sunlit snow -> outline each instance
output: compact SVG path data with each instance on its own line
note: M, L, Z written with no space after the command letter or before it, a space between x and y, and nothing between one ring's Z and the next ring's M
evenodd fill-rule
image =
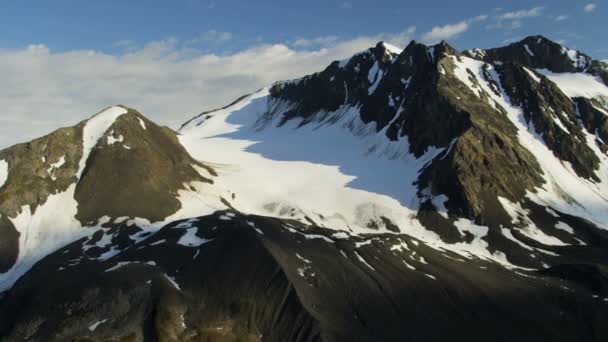
M545 69L537 69L536 71L544 75L557 85L563 93L570 97L580 97L593 98L599 96L608 96L608 86L606 86L598 76L594 76L586 73L554 73Z
M4 160L0 160L0 187L2 187L5 183L8 178L9 167L8 163Z

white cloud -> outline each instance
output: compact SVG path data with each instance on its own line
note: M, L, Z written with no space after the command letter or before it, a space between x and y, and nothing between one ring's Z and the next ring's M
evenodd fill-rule
M298 47L324 46L326 46L334 43L338 41L340 37L333 35L329 35L331 36L326 36L318 37L310 39L300 38L296 40L293 42L293 46Z
M469 26L468 21L463 21L458 23L441 26L436 26L422 36L422 41L430 43L434 43L441 40L445 40L450 39L468 30Z
M469 22L486 21L489 17L488 15L482 14L484 15L479 15L470 19Z
M523 20L541 16L544 9L544 7L539 6L528 9L525 9L503 13L499 13L492 17L492 22L485 27L488 29L502 29L513 30L521 28L523 25ZM501 9L499 12L503 11Z
M156 122L174 127L200 112L225 105L238 97L279 80L295 78L323 69L332 61L346 58L383 40L404 48L415 32L415 28L411 27L401 32L380 34L336 41L329 46L303 50L294 48L284 44L261 44L227 55L207 54L188 47L176 39L171 39L150 43L136 49L121 52L115 55L89 50L78 50L63 52L54 52L44 45L34 45L19 49L0 49L0 109L0 148L47 134L58 127L72 125L110 105L123 104L137 109Z
M560 21L567 20L568 18L568 16L566 15L560 15L555 18L556 21Z
M516 29L520 28L524 25L523 24L521 20L512 20L508 26L506 27L513 30Z
M588 13L593 12L596 8L596 4L592 3L588 3L590 4L585 5L583 9L584 9L584 11Z
M524 10L520 10L511 12L507 12L500 15L499 18L502 19L512 20L515 19L521 19L526 18L537 17L541 15L544 8L542 7L535 7L530 9Z
M118 47L128 47L134 45L134 42L131 40L120 40L113 43L113 46Z
M342 2L340 6L343 9L350 9L352 8L352 4L349 2Z
M429 31L423 34L421 38L423 42L431 44L436 43L442 40L446 40L451 39L468 30L472 23L486 20L489 17L486 15L480 15L457 23L444 25L445 26L435 26Z
M204 43L223 43L231 40L233 37L232 33L214 30L210 30L195 38L187 42L191 44Z

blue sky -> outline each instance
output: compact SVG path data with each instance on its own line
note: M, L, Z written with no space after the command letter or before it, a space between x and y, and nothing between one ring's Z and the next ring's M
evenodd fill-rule
M296 78L322 69L333 60L346 58L383 40L403 48L412 38L430 44L446 38L457 49L500 46L532 34L542 34L569 47L579 49L598 59L608 59L608 48L604 36L608 29L608 3L597 1L521 1L497 2L473 0L445 1L318 1L258 1L156 0L138 1L116 0L94 1L72 0L1 0L0 5L0 133L0 148L42 135L60 126L72 125L108 106L119 103L134 107L157 122L175 127L196 113L224 105L239 96L280 80Z
M239 1L231 0L217 1L195 0L172 1L164 0L132 1L117 0L95 1L65 0L3 0L0 5L0 48L17 48L33 44L44 44L56 52L74 49L94 49L116 54L129 42L136 46L173 37L183 41L196 41L195 47L220 53L235 51L259 43L289 43L298 38L314 38L328 36L338 36L343 39L389 32L399 32L414 25L420 35L436 26L448 25L481 15L489 15L489 19L469 27L467 31L449 40L460 48L495 46L531 34L543 34L589 53L599 58L608 58L608 51L602 43L602 32L608 32L608 26L605 22L608 6L596 1L594 11L585 11L584 6L590 2L564 1L532 2L519 0L506 2L476 1L356 1ZM540 7L536 13L518 20L509 20L503 28L492 28L492 17ZM211 31L225 34L216 36L221 42L201 38ZM555 20L561 15L564 20Z

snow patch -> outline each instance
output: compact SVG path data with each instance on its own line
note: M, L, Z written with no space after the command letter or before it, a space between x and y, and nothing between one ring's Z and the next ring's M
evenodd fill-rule
M169 281L174 288L181 291L181 288L175 279L175 278L170 276L166 274L164 274L165 278Z
M555 226L556 229L559 229L567 232L573 235L574 235L574 229L570 226L567 224L563 222L558 222Z
M532 71L525 67L523 67L523 68L534 81L540 84L541 83L541 79Z
M138 262L127 261L123 261L125 262L118 262L116 265L105 270L104 272L111 272L121 268L125 266L131 264L136 263Z
M608 96L608 88L598 76L594 76L586 73L555 73L545 69L537 69L536 71L545 76L559 87L564 94L572 98L575 97L580 97L593 98L599 96Z
M438 214L447 219L448 219L448 211L446 207L445 208L445 204L449 199L446 195L440 194L442 195L435 196L431 198L431 201L434 207L435 207Z
M248 221L247 220L247 224L253 228L254 228L255 231L259 234L264 235L264 232L256 226L254 222Z
M366 245L371 245L373 240L374 239L369 239L371 240L367 240L360 242L356 242L355 244L355 248L359 248Z
M80 178L85 167L90 153L97 143L103 136L105 133L118 117L127 113L127 109L117 106L113 106L97 114L89 119L84 126L82 135L83 137L83 153L79 165L79 169L76 175L79 179Z
M49 169L48 167L47 172L53 181L57 180L56 179L55 172L65 164L66 160L64 155L55 163L50 164Z
M557 238L546 234L533 223L529 218L529 211L522 208L520 204L511 202L505 198L499 197L497 198L505 210L510 216L514 224L516 224L518 231L529 238L537 241L544 245L555 246L563 246L568 245Z
M89 330L91 331L95 331L99 325L100 325L108 321L108 319L103 319L103 320L96 322L88 327Z
M375 268L372 267L358 252L354 252L354 253L359 261L361 262L369 268L374 271L376 271Z
M186 229L186 233L180 237L180 239L176 242L180 245L182 245L188 247L198 247L202 245L212 241L214 239L209 239L201 238L196 235L198 228L194 227Z
M416 271L416 268L410 264L408 263L404 260L401 261L406 265L406 267L414 271Z
M368 75L368 80L370 84L370 86L368 90L368 95L372 95L374 93L378 86L383 76L383 73L379 66L379 64L377 60L370 69Z
M382 43L387 50L391 53L396 54L398 55L402 53L403 49L400 48L388 43L384 42L382 42Z
M548 213L554 217L558 218L561 216L558 214L552 209L548 207L544 209L548 212Z
M124 139L123 135L118 135L120 136L116 137L115 138L114 131L111 131L107 138L107 143L108 145L112 145L118 142L118 143L122 143L124 140Z
M4 160L0 160L0 189L5 184L8 178L9 171L9 167L8 163Z
M311 264L313 262L301 256L300 254L296 253L296 257L302 261L307 264Z

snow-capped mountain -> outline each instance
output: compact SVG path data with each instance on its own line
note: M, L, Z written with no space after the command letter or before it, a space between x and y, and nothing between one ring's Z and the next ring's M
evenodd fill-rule
M122 106L111 107L76 125L0 152L0 292L0 337L7 341L375 341L512 340L601 341L608 337L608 296L608 65L537 35L502 48L459 52L444 42L431 47L413 41L403 50L381 43L346 60L332 62L325 70L296 80L278 82L239 99L222 109L205 112L184 123L178 132L156 125L135 110Z

